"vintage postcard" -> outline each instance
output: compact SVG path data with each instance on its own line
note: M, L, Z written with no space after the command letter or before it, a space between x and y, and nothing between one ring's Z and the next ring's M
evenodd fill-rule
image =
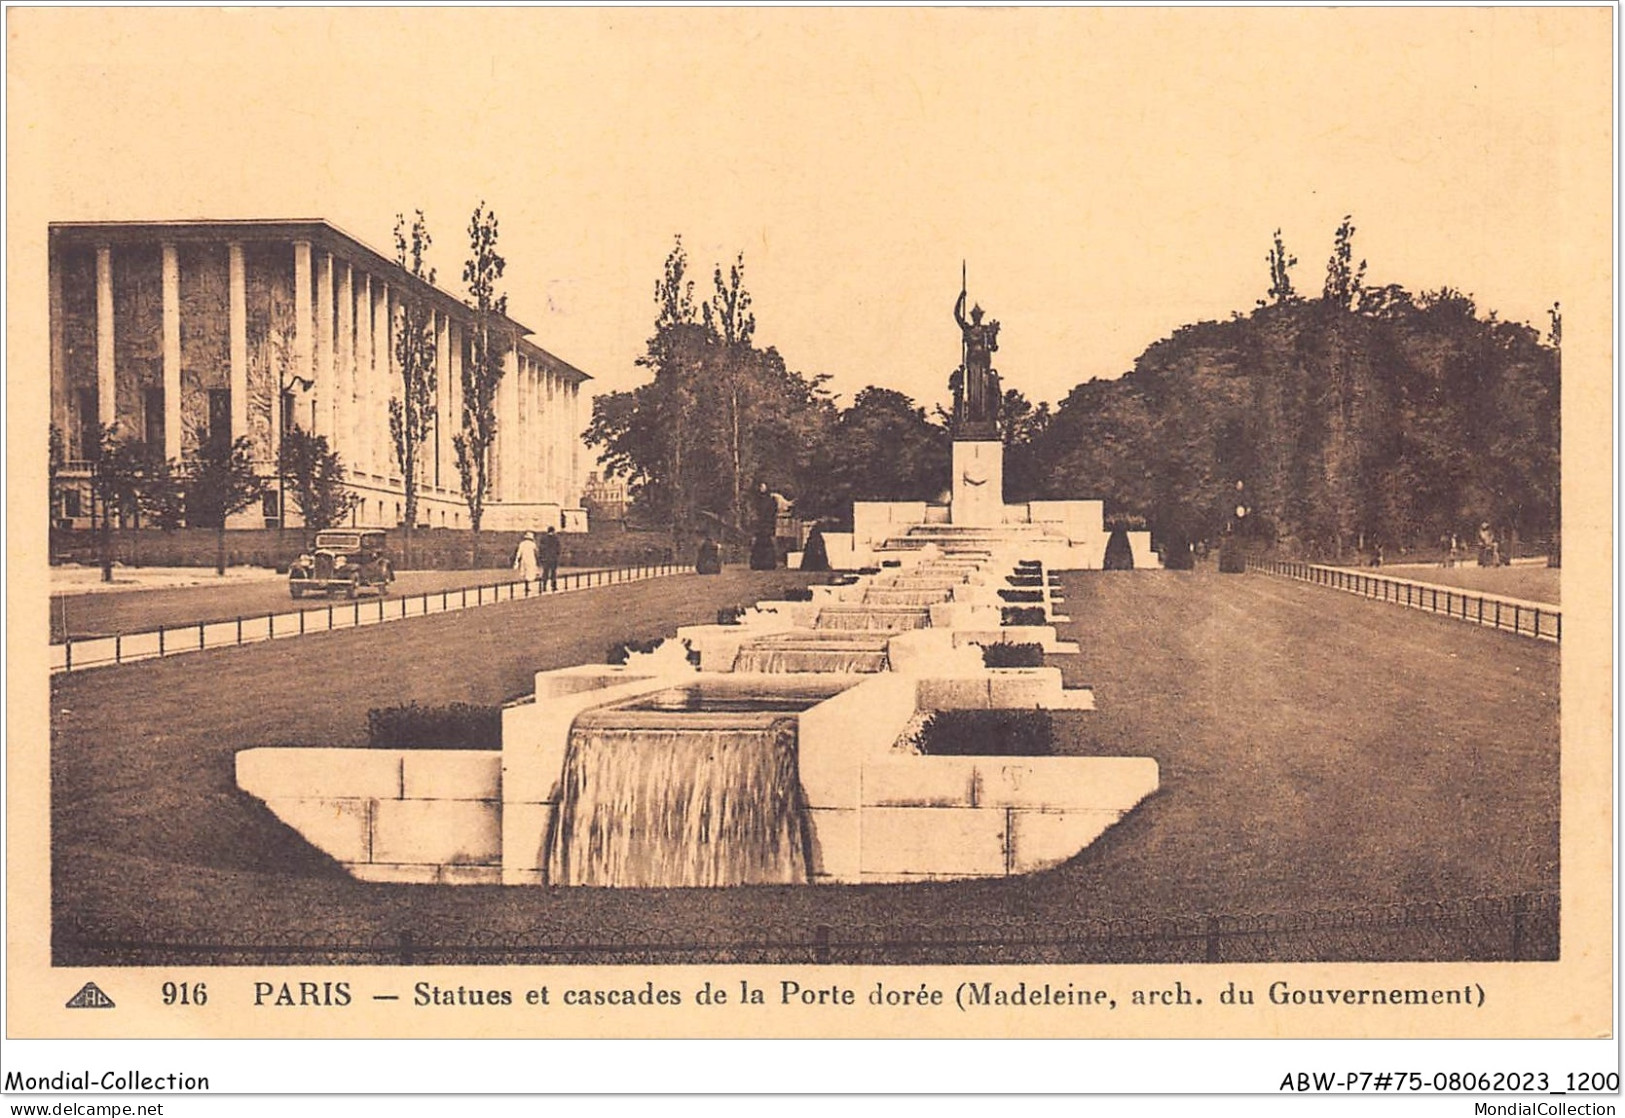
M1274 1040L1607 1040L1613 1023L1613 9L1608 7L1131 9L7 9L6 1037L11 1041L775 1038L1253 1040L1252 1055L1179 1089L1474 1094L1618 1091L1617 1064L1555 1056L1380 1067L1345 1051L1335 1072L1271 1055ZM6 1062L8 1093L220 1092L209 1054L68 1074L33 1047ZM302 1081L298 1089L535 1090L413 1061ZM1102 1067L1048 1088L1142 1090ZM246 1066L231 1090L278 1090L268 1070Z

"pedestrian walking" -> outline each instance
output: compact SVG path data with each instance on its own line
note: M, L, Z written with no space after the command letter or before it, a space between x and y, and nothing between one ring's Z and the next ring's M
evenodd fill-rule
M514 570L518 571L522 580L528 583L534 581L537 576L538 549L534 533L527 531L523 536L516 550L512 566Z
M561 540L555 527L549 526L537 545L537 555L541 570L540 576L544 586L556 591L558 587L557 575L561 552Z

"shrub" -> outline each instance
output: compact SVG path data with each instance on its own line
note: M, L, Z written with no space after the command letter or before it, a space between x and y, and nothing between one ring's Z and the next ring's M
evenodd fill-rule
M634 652L644 654L652 653L662 642L662 638L654 638L650 640L618 642L609 646L606 656L606 662L611 665L623 665L627 663L630 654Z
M1045 624L1046 614L1042 607L1024 606L1007 606L1001 608L1001 625L1006 626L1033 626Z
M368 743L371 748L420 749L497 750L501 748L501 707L458 703L442 706L423 706L414 702L409 705L370 709L367 716Z
M926 717L914 739L923 754L932 755L983 756L1046 756L1054 754L1053 721L1047 711L1028 711L971 709L934 711Z
M1028 642L1022 643L1001 643L983 645L983 663L986 668L1011 668L1040 667L1044 665L1044 653L1042 644Z
M1044 595L1042 590L1027 590L1001 589L998 593L1003 600L1011 602L1034 603L1043 601Z
M741 623L741 619L745 611L745 607L736 605L721 608L717 611L716 620L717 625L737 625Z
M826 571L830 570L826 544L821 528L815 526L810 533L802 557L800 569L804 571Z

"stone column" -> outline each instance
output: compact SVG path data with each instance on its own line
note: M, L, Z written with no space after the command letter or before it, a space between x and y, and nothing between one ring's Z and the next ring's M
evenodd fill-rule
M509 377L513 382L509 398L510 412L507 421L510 425L510 438L507 445L510 450L511 484L508 490L508 499L520 502L527 497L528 473L525 450L524 411L528 361L516 348Z
M387 454L384 449L388 439L388 396L392 367L392 321L390 313L390 291L387 283L379 282L373 288L373 342L374 362L366 412L366 423L370 471L376 476L387 480L389 471Z
M57 429L62 440L64 459L78 458L79 449L71 443L65 351L65 332L61 268L57 252L52 251L48 258L50 354L51 422Z
M571 382L569 386L570 406L569 411L571 428L569 442L569 477L567 489L568 500L575 505L580 505L582 487L580 465L580 453L582 448L581 435L582 428L579 392L580 386L579 382Z
M502 357L503 377L499 383L497 406L498 421L496 438L497 452L493 457L496 463L497 499L501 501L511 501L516 498L519 476L515 456L519 448L516 444L517 406L518 349L516 339L503 338L501 342L505 347Z
M103 427L109 426L116 420L116 381L114 319L111 246L101 245L96 248L97 339L98 421Z
M166 242L161 245L162 259L162 378L164 398L164 457L177 460L181 454L181 360L178 250L176 244Z
M247 434L248 397L247 374L248 363L245 260L241 243L231 241L228 245L228 261L229 379L232 435L233 439ZM273 406L280 408L279 399Z
M330 445L334 442L335 377L334 370L333 255L323 251L317 257L315 305L314 366L315 429L313 433L327 438Z
M291 373L308 381L314 380L313 360L312 281L312 261L311 244L307 241L294 241L293 245L294 261L294 309L293 366ZM299 417L301 426L314 426L313 416Z
M536 502L540 497L540 473L538 461L542 432L539 413L540 402L539 369L537 364L527 358L524 363L522 413L520 421L520 428L522 439L521 454L524 470L526 502Z
M451 322L448 327L449 372L450 378L447 395L448 438L445 447L447 463L447 486L461 498L461 476L457 463L456 451L452 441L462 430L462 384L464 329L459 323Z
M332 448L346 461L352 453L351 426L355 369L353 267L347 262L337 262L337 302L335 359L333 381L333 431L329 440Z
M554 370L543 368L543 415L545 419L542 453L542 465L547 501L561 503L558 482L558 454L557 435L560 428L558 410L558 378Z
M367 421L368 392L372 377L373 355L372 311L373 305L372 281L369 274L362 274L355 286L356 355L352 393L347 460L353 470L370 472L368 441L370 437Z
M436 323L436 390L434 396L434 484L437 489L447 488L449 475L447 465L451 451L451 437L454 429L448 406L452 389L450 367L450 324L448 315L443 311L438 313Z

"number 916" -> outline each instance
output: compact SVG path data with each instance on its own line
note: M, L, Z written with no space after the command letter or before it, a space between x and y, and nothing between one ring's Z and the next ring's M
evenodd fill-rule
M191 983L167 981L161 985L162 1001L165 1006L202 1006L207 1004L208 998L206 983L201 982Z

